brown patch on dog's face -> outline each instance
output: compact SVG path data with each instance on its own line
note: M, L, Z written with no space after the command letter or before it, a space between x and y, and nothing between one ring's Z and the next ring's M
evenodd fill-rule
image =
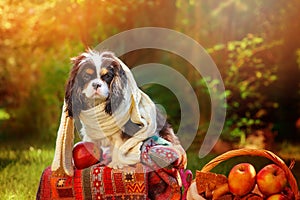
M102 69L100 75L103 76L107 74L108 73L108 69L107 68L103 68L105 69Z
M95 70L94 70L90 68L89 68L85 70L85 73L91 75L95 73Z

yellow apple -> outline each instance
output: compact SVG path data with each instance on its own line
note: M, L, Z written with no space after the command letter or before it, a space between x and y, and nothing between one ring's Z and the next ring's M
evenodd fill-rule
M270 196L266 199L269 200L289 200L289 199L286 195L282 194L274 194Z
M256 173L254 166L249 163L241 163L236 165L231 169L231 170L228 176L228 184L230 192L238 196L242 196L252 191L255 185Z
M259 189L264 195L268 196L279 193L283 190L287 183L287 179L284 171L280 167L275 164L269 164L260 170L257 175L256 180Z

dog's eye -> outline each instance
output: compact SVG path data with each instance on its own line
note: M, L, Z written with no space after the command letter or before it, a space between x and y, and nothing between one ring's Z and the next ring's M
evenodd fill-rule
M107 82L108 83L110 83L111 82L113 78L113 74L111 73L108 73L101 75L101 79Z
M83 80L85 81L89 81L91 79L91 75L86 73L86 74L83 75Z
M109 73L107 73L101 76L102 79L107 79L112 78L112 75Z

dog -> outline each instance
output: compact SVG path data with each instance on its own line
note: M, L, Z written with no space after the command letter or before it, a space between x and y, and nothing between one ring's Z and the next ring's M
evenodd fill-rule
M158 135L174 145L181 145L171 126L157 108L152 112L155 105L148 96L138 89L133 77L128 70L123 62L111 52L107 51L102 51L88 50L76 57L71 59L73 65L65 89L65 111L70 118L80 121L81 127L80 133L83 141L90 141L95 143L103 149L109 149L111 153L111 161L108 166L114 168L121 168L124 166L137 163L140 159L140 155L138 151L142 142L149 137L153 135ZM137 106L140 100L145 102L141 104L147 106ZM123 153L126 158L120 159L120 153ZM134 156L129 156L135 148L135 152ZM155 119L152 126L152 117ZM143 116L149 114L148 118ZM109 125L102 125L109 122Z

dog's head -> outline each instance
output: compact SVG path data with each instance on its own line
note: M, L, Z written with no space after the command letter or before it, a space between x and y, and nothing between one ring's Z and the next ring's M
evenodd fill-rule
M113 110L112 108L116 109L123 99L123 90L127 82L127 78L124 71L112 52L98 52L90 50L72 59L73 67L66 85L65 98L67 106L67 111L69 116L74 117L78 116L82 110L86 110L101 103L105 103L105 113L112 114Z

